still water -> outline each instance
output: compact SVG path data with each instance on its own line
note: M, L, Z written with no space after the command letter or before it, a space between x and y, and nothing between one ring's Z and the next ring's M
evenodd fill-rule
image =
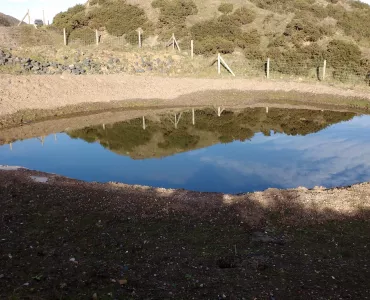
M349 185L359 182L370 181L370 116L339 112L278 109L251 108L235 111L219 111L211 109L196 110L194 116L191 111L146 117L144 123L142 118L118 123L93 126L51 135L44 138L35 138L11 143L0 146L0 165L16 165L88 181L108 182L112 181L169 188L181 188L198 191L238 193L263 190L271 187L284 188L324 186L328 187Z

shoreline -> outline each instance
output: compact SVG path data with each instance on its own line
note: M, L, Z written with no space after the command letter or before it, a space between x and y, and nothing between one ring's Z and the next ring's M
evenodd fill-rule
M343 105L343 101L349 104L353 101L355 105L366 107L370 106L370 94L365 89L360 90L336 87L321 83L309 83L289 81L264 80L258 79L205 79L125 75L116 75L58 76L24 76L0 75L0 117L27 110L57 110L61 108L70 109L75 113L94 110L84 105L90 104L95 110L122 107L175 105L208 104L213 102L227 105L229 99L222 97L216 97L219 92L228 93L230 97L238 96L241 101L245 98L251 100L249 93L253 94L258 100L286 98L309 104L321 103L335 105ZM213 99L203 99L208 95L212 95ZM298 99L300 95L306 99ZM350 103L343 99L351 99Z
M157 111L212 107L222 106L227 109L237 109L243 107L261 107L294 108L320 110L347 111L359 113L369 113L370 109L370 93L368 99L320 94L306 93L295 91L249 91L231 90L228 89L224 90L210 90L182 95L173 99L143 99L100 102L90 102L75 104L56 106L52 108L35 109L27 108L29 102L24 102L22 108L14 113L0 113L0 129L3 129L26 125L53 120L58 121L62 119L83 119L88 120L100 115L112 116L116 114L125 114L130 115L141 114L150 114ZM10 108L5 104L0 102L0 107L5 111Z
M211 201L215 197L221 197L225 204L241 203L245 201L256 201L264 207L275 206L274 201L280 201L284 199L294 199L294 203L299 203L308 210L312 209L318 211L320 218L301 220L299 216L290 216L289 222L298 223L303 222L313 223L346 217L352 217L363 211L370 210L370 182L366 182L358 183L348 186L328 188L320 186L309 189L305 187L300 187L288 189L269 188L263 191L249 192L238 194L232 194L216 192L203 192L180 189L176 189L127 184L120 182L89 182L77 179L66 177L62 175L35 170L28 169L21 166L14 166L0 165L0 186L6 182L10 182L15 179L18 181L33 185L56 186L79 186L84 189L89 190L101 190L108 195L117 192L123 195L127 193L151 197L159 197L189 200L191 203L195 199L202 199L202 201ZM252 216L251 225L256 225L261 221ZM177 195L181 195L180 199Z

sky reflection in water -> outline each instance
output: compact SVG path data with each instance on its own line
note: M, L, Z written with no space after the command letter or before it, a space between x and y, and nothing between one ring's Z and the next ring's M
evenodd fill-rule
M170 188L184 188L190 190L235 193L263 190L271 187L284 188L324 186L328 187L349 185L359 182L370 181L370 116L358 116L349 121L340 122L305 136L271 132L271 136L266 136L257 130L251 139L243 141L238 140L228 143L211 142L209 146L198 147L205 135L201 135L200 140L194 140L195 149L179 153L175 150L165 157L157 158L131 159L129 155L116 150L111 151L101 145L97 141L89 143L80 138L72 138L66 133L57 134L57 141L52 135L45 138L44 147L37 138L14 142L10 152L9 145L0 146L0 164L23 166L27 168L60 174L69 177L89 181L107 182L112 181ZM168 136L172 134L165 131Z

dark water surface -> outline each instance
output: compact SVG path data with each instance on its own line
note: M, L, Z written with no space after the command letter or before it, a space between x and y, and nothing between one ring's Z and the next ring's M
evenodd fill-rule
M159 116L145 118L145 130L142 118L118 123L93 126L41 138L36 138L12 143L12 151L9 144L0 146L0 165L17 165L83 180L104 182L111 181L170 188L184 188L189 190L234 193L263 190L270 187L284 188L324 186L328 187L349 185L359 182L370 181L370 117L340 112L278 109L250 108L236 111L223 111L219 118L215 109L195 110L195 126L191 110L178 114L170 113Z

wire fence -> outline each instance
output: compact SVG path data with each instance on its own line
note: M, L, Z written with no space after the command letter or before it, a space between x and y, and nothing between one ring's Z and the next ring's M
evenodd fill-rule
M22 46L37 46L44 45L63 46L63 45L76 48L83 47L95 47L114 50L129 51L137 51L141 48L145 50L155 50L162 51L166 49L188 56L195 59L199 62L204 62L210 59L204 56L195 55L197 46L196 41L192 41L185 39L178 41L174 35L168 37L168 40L161 41L156 37L147 37L144 33L135 32L122 36L116 37L102 32L90 30L85 32L83 31L78 34L70 34L66 31L60 31L51 27L35 29L33 26L20 26L4 32L0 31L0 46L9 44L13 47ZM370 69L362 68L355 68L344 65L333 67L330 61L327 62L314 60L296 61L284 61L268 58L257 60L252 60L240 59L240 56L229 54L224 58L237 76L252 77L265 77L269 79L307 79L320 81L344 83L370 86ZM218 55L214 53L214 58Z

